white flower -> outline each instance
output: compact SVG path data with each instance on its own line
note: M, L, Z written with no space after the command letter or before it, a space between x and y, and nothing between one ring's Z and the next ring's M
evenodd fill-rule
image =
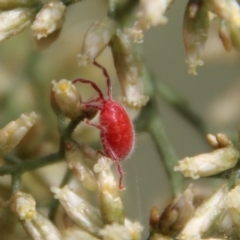
M239 153L234 147L230 145L230 146L223 148L217 149L210 153L201 154L194 157L187 157L182 160L179 161L179 165L175 167L174 168L175 171L179 171L186 177L190 177L194 179L198 179L200 177L204 177L213 175L222 172L235 166L238 160L239 154Z
M208 231L212 225L216 222L218 218L224 214L226 210L226 196L228 192L228 185L224 185L220 188L207 199L198 207L194 213L193 217L188 221L184 228L178 236L177 239L182 240L200 240L202 235Z
M0 130L0 152L1 154L5 154L12 150L20 141L26 134L31 127L35 124L38 118L37 114L33 112L27 115L23 113L18 119L7 124L4 128Z
M54 197L59 200L61 204L64 208L69 217L79 226L86 231L94 236L99 237L99 231L103 226L102 218L101 218L100 214L96 208L95 208L86 201L72 191L70 189L67 185L65 187L61 189L57 187L51 187L51 191L56 195Z
M81 107L81 97L78 92L76 87L75 86L72 82L65 79L63 79L58 82L55 80L52 81L53 88L52 89L54 95L54 99L53 97L52 100L57 102L55 103L61 110L64 115L72 119L77 119L82 114Z
M55 31L60 28L61 28L64 20L64 16L66 9L66 7L61 1L57 0L52 0L44 5L37 15L32 25L32 28L34 35L38 39L40 39L47 36Z
M116 22L111 19L107 17L97 22L96 22L90 26L85 35L81 52L82 53L77 55L78 61L78 65L81 66L85 66L93 62L96 57L106 48L110 41L116 30Z
M33 19L35 12L36 11L29 8L16 8L8 11L4 11L0 13L0 42L10 37L19 33L29 25Z
M22 220L21 222L27 232L31 237L34 240L61 240L61 237L59 232L55 226L53 224L48 218L44 216L36 210L36 203L33 197L29 194L28 194L21 192L17 192L10 200L10 205L12 210L19 219Z

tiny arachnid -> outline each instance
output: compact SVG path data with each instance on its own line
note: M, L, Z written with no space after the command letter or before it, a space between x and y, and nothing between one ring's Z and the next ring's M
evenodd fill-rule
M108 73L106 69L94 60L93 64L102 70L107 82L107 96L104 96L103 93L97 85L92 81L80 78L73 80L73 83L80 82L89 84L97 91L99 96L96 98L87 102L82 103L82 107L85 109L95 109L100 111L99 124L94 124L86 120L86 123L99 129L100 131L100 136L104 151L106 156L112 159L116 163L118 171L120 176L119 183L119 189L124 189L122 182L123 176L124 174L121 166L121 162L129 156L134 148L135 134L132 122L129 117L124 107L119 103L112 99L112 90L111 81Z

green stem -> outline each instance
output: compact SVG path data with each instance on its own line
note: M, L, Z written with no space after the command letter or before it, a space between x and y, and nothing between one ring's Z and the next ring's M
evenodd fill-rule
M41 167L52 164L58 162L63 161L63 155L58 153L56 153L50 154L50 155L39 158L29 160L25 160L15 164L16 165L10 166L6 166L0 167L0 175L13 174L17 174L15 173L21 174L28 171L34 170Z
M172 146L168 139L164 126L162 122L158 113L158 107L155 99L151 99L146 107L142 109L141 113L136 124L138 130L148 131L154 142L157 150L162 159L164 165L169 178L173 194L175 196L182 192L183 186L183 176L179 173L174 171L174 166L177 165L177 158L175 154Z
M50 220L54 221L56 214L59 204L59 200L57 199L53 199L51 203L49 211L48 216ZM72 175L72 173L68 168L64 176L60 185L60 188L64 187L71 179Z
M160 95L163 100L168 103L184 118L197 130L204 139L205 142L206 140L207 129L201 118L194 112L193 112L185 98L182 96L180 94L165 83L153 77L151 77L151 82L153 82L156 87L156 91L158 95Z
M115 19L116 15L115 17L116 13L116 0L108 0L108 15L110 18Z

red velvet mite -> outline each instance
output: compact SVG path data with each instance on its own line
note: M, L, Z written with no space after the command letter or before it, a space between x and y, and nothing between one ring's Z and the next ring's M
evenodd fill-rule
M73 81L73 83L80 82L89 84L98 92L99 96L94 99L84 103L82 103L82 107L86 109L95 109L100 111L100 115L99 124L94 124L86 120L86 123L99 129L100 129L100 136L104 150L106 156L110 158L117 164L117 168L120 176L119 183L119 188L124 189L122 184L123 174L124 174L121 166L121 162L129 156L133 150L134 144L135 135L133 125L124 107L119 103L112 99L112 90L111 81L108 73L106 69L94 60L93 64L102 70L107 82L107 96L104 97L103 93L97 85L92 81L80 78Z

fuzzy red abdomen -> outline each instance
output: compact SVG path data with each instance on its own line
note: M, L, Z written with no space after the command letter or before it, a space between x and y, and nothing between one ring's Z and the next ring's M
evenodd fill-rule
M101 131L101 138L104 150L107 156L115 160L123 160L130 155L133 149L134 145L134 141L135 137L134 130L132 123L126 111L123 106L119 103L112 100L105 102L100 114L100 124L103 128Z

